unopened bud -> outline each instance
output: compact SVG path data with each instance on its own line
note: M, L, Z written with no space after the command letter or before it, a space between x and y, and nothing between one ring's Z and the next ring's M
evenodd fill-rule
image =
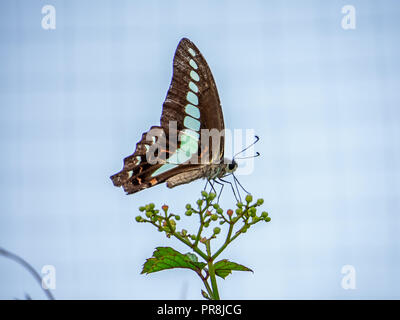
M245 199L247 203L248 203L252 202L253 198L252 195L248 194Z

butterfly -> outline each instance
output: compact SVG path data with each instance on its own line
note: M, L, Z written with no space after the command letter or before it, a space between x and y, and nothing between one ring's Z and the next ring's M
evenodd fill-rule
M125 158L122 170L110 177L115 186L122 187L127 194L132 194L164 182L170 188L202 178L208 181L216 181L235 171L238 166L234 159L231 160L224 158L224 123L223 114L217 89L213 76L205 59L196 46L188 38L183 38L178 44L173 61L173 77L166 98L163 104L160 126L152 126L149 131L142 134L142 138L137 144L133 154Z

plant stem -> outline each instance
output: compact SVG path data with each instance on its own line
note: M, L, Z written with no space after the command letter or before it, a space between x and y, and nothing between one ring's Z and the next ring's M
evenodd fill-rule
M194 251L198 254L205 260L207 261L208 260L208 256L197 247L192 244L192 243L181 236L175 231L169 221L170 220L166 220L168 228L172 231L172 235L176 237L179 240L188 246ZM151 223L157 227L156 224L150 221Z
M207 291L211 299L213 299L213 292L206 279L201 273L201 270L198 274L206 288Z
M231 241L231 237L234 225L234 223L230 223L229 229L228 232L226 239L224 243L220 248L212 257L213 260L224 250Z
M208 256L202 251L197 247L196 247L189 242L189 241L185 239L175 232L172 234L179 240L188 246L194 251L198 254L205 260L207 261L208 260Z
M193 247L197 247L198 243L200 239L201 235L204 225L204 221L203 214L208 207L208 203L207 203L205 208L202 211L200 207L199 210L200 224L199 229Z
M210 240L209 239L206 243L207 253L209 257L208 262L207 260L208 266L208 270L212 287L213 293L212 299L215 300L220 300L218 289L213 261L211 254L210 244Z

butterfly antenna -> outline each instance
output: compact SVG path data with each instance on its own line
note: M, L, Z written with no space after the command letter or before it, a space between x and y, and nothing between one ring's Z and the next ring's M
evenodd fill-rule
M253 158L260 156L260 153L258 152L256 152L256 154L252 156L245 157L235 158L238 160L248 159Z
M255 137L255 141L248 146L244 149L241 151L237 153L236 153L233 157L234 160L236 156L244 152L250 148L250 147L254 145L258 142L260 138L256 135Z

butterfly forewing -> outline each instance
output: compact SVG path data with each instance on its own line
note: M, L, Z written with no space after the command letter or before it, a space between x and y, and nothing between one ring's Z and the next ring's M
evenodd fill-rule
M173 63L173 77L163 106L163 110L161 118L161 127L168 128L170 120L177 121L178 131L191 130L201 134L201 129L215 130L223 134L224 126L223 114L216 85L208 64L199 50L189 39L183 38L180 42L176 50ZM224 143L224 138L222 134L217 147L219 151L216 159L214 154L214 160L218 160L223 158ZM199 155L206 156L211 160L211 155L205 150L199 149ZM208 151L212 149L211 142Z

